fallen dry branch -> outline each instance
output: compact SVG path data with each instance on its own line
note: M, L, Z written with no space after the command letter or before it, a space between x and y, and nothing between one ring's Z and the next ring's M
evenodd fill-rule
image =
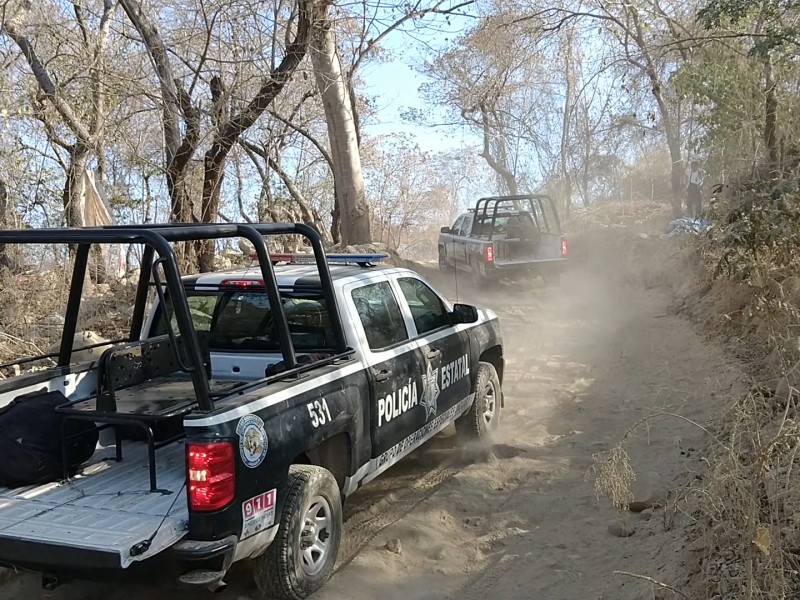
M628 577L645 581L663 589L667 590L687 600L691 600L689 596L677 589L669 585L648 576L622 571L615 570L612 574Z

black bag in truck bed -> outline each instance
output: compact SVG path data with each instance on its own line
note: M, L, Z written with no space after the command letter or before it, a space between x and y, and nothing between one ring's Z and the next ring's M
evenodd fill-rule
M56 407L69 401L60 391L47 392L35 392L18 397L0 410L0 487L12 488L53 482L63 478L66 465L71 476L78 467L92 456L98 441L98 431L93 423L70 420L56 412ZM62 444L67 460L62 459Z

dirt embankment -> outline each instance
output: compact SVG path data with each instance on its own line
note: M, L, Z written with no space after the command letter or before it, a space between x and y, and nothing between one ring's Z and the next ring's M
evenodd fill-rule
M715 418L699 422L710 429L701 451L704 465L682 483L676 508L683 517L675 522L689 541L682 552L689 579L684 590L694 598L763 598L798 597L797 557L800 552L800 491L795 474L800 467L800 392L800 347L796 328L800 311L800 278L791 272L770 270L766 262L755 268L771 274L745 282L710 276L718 261L713 244L653 239L641 226L613 237L592 232L580 241L586 251L584 264L599 272L614 256L625 268L604 271L622 281L636 281L669 297L668 314L690 320L705 339L724 352L729 363L742 370L745 382L727 395L707 400L707 407L717 406ZM609 464L619 470L619 456ZM770 257L762 255L751 259L765 261ZM612 470L612 481L621 474Z

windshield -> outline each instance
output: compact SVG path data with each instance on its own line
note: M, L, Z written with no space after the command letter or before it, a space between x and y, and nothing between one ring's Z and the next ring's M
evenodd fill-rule
M199 331L207 331L211 351L280 352L281 348L269 299L264 291L187 291L187 299L195 328ZM327 308L321 293L308 293L282 292L283 305L295 351L331 350L335 348L335 342ZM163 310L159 306L149 336L163 335L167 333ZM174 315L171 320L173 331L178 332Z

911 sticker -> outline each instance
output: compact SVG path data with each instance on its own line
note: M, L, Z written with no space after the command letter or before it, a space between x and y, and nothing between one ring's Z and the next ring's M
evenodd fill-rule
M242 509L243 523L241 539L245 539L254 535L270 527L274 524L276 494L276 489L252 498L246 501L242 505Z

